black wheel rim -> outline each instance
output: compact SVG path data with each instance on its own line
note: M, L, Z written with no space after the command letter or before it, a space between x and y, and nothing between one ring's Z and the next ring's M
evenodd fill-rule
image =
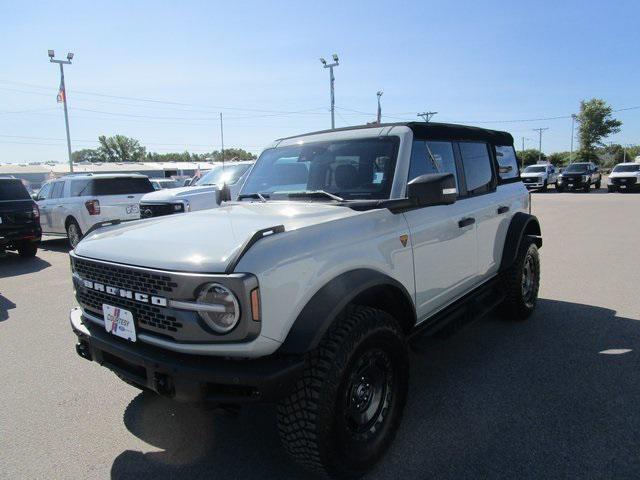
M524 303L529 307L532 307L537 293L536 291L537 281L537 266L534 258L532 254L528 253L524 262L522 276L522 295Z
M352 369L344 392L344 413L347 427L352 433L359 434L367 432L375 433L383 423L388 413L393 391L393 374L392 363L387 353L377 348L369 350L359 357Z

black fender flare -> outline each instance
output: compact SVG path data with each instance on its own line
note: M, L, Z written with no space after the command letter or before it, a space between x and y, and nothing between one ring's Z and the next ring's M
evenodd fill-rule
M533 215L522 212L518 212L512 217L505 240L500 267L500 272L504 271L510 267L515 260L523 238L526 236L532 238L539 249L542 245L542 240L540 224L537 218Z
M412 297L404 286L399 282L386 274L370 269L363 268L349 271L341 274L334 278L318 290L302 310L289 331L285 341L279 349L279 353L288 354L299 354L307 352L316 348L329 327L344 308L351 303L360 302L385 310L397 319L407 333L415 326L416 320L415 306Z

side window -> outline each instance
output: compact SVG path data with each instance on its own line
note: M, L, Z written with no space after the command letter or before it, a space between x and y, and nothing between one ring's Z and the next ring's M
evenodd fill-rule
M491 159L488 148L487 143L461 142L459 144L466 184L468 194L482 193L490 190L493 176L491 165Z
M73 180L71 183L70 192L70 196L73 197L88 195L88 190L89 180Z
M453 173L457 184L457 174L453 146L451 142L441 141L433 141L415 140L413 143L409 171L408 182L419 176L427 174L444 173Z
M511 146L496 146L496 153L499 166L499 178L502 180L506 180L519 177L519 173L518 162L514 148ZM551 172L553 172L553 167L551 167Z
M61 182L54 182L52 192L49 198L55 199L58 198L62 197L63 193L64 181L59 181Z
M48 198L51 191L51 188L52 184L50 183L46 183L48 184L43 185L39 192L38 193L38 200L44 200Z

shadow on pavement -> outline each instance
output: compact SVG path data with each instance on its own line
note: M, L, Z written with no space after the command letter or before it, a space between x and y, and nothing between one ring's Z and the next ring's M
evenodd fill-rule
M66 238L46 238L39 243L39 248L45 251L51 251L55 252L68 253L71 249L68 242Z
M14 309L16 306L16 304L12 302L5 297L0 293L0 322L4 321L8 319L8 310Z
M640 409L636 408L640 392L640 321L616 316L612 310L582 304L540 299L536 313L526 322L505 322L492 315L465 328L449 339L424 338L414 345L409 399L400 431L388 454L367 478L633 478L640 470ZM132 434L162 451L148 453L126 450L113 461L111 478L239 478L274 479L310 477L286 458L278 440L272 407L247 408L236 418L221 417L193 406L177 404L149 393L135 397L124 413L124 423Z
M17 253L11 252L7 252L5 256L0 258L0 279L4 278L33 273L37 272L51 266L50 263L38 257L22 258Z

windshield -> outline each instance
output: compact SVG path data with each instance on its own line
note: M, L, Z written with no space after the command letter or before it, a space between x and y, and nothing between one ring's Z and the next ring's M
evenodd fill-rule
M546 170L546 166L529 166L524 169L523 173L544 173Z
M345 199L380 199L389 198L395 167L398 143L398 137L379 137L375 138L352 140L337 140L269 149L262 154L243 187L241 195L249 195L259 193L263 195L280 194L287 195L293 193L323 191ZM332 200L327 194L314 197L323 200Z
M25 187L19 179L14 179L6 180L2 179L4 180L0 180L0 201L9 200L22 200L31 198L28 193Z
M567 167L566 168L563 173L583 173L587 171L588 166L589 165L585 163L583 164L571 164Z
M613 172L636 172L640 171L640 164L634 164L632 165L616 165L613 170Z
M251 164L237 164L233 165L220 165L213 168L195 183L197 185L219 185L223 184L230 185L234 185L246 171L250 168Z

